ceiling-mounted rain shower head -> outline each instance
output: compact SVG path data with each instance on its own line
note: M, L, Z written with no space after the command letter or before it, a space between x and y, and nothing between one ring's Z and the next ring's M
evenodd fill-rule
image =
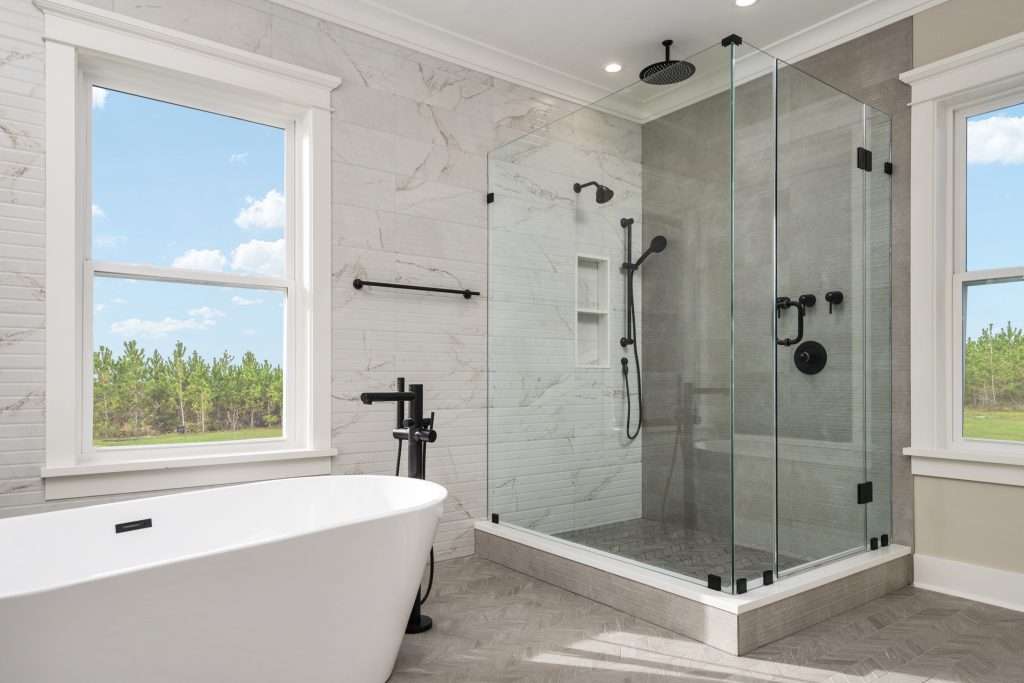
M662 43L665 49L665 60L654 63L646 67L640 72L639 77L643 82L654 85L667 85L679 83L691 77L696 72L696 67L688 61L674 60L670 58L670 51L673 41L665 39Z
M575 193L579 194L584 187L595 186L596 188L596 200L598 204L604 204L611 200L614 195L613 190L594 181L591 181L583 184L574 183L573 188Z

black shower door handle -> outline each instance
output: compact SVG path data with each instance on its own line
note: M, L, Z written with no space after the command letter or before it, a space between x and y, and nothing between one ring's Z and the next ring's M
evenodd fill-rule
M787 309L793 307L797 308L798 314L798 329L796 338L785 338L781 339L776 336L776 341L778 345L785 346L791 346L801 342L804 335L804 320L806 309L804 304L798 301L793 301L788 297L778 297L775 306L777 320L781 318L783 312Z

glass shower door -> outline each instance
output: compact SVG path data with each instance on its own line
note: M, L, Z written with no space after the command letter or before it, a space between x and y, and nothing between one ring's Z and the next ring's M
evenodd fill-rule
M777 170L776 175L776 407L778 572L783 573L866 547L866 506L858 502L858 486L866 481L866 362L871 341L868 337L867 256L871 252L865 238L867 183L865 144L866 106L793 66L779 63L776 75Z

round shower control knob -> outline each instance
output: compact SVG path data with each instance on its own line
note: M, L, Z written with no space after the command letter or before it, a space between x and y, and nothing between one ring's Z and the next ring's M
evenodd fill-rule
M811 375L819 373L825 366L827 362L827 353L824 347L819 343L815 341L805 341L797 347L794 353L794 361L796 366L801 372Z

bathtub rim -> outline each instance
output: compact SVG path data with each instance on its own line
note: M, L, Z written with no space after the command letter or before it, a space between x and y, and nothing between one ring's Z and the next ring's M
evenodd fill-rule
M227 553L270 545L288 539L298 539L334 530L340 528L423 511L436 506L443 505L449 494L447 488L433 481L412 479L434 490L435 496L423 503L387 512L357 517L328 524L293 534L269 538L251 542L225 545L210 551L182 554L166 561L140 563L109 571L83 576L70 581L56 583L18 592L9 592L0 584L0 603L8 599L26 597L161 567L174 565ZM34 517L71 515L87 507L118 507L159 498L184 497L209 493L220 489L238 487L258 487L292 481L306 481L323 477L374 480L411 479L403 476L364 474L331 474L314 477L293 477L202 488L196 490L141 497L131 499L13 517L8 519L18 519ZM0 519L1 526L5 519Z

